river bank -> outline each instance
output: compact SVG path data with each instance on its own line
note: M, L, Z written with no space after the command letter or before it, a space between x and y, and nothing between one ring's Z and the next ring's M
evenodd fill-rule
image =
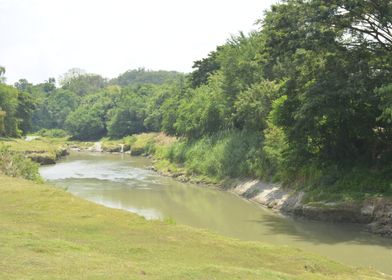
M180 166L169 161L162 155L164 150L175 141L172 137L166 136L160 133L152 133L133 136L132 141L131 138L114 141L104 141L98 150L95 145L90 146L85 143L80 147L73 146L80 150L84 150L102 152L112 152L116 153L121 152L138 156L142 155L146 156L150 156L154 158L154 165L148 167L164 176L172 177L179 181L210 185L233 192L245 199L250 200L268 208L278 211L286 215L291 215L308 219L331 223L351 223L364 225L369 232L391 238L392 236L392 199L387 197L371 196L365 199L358 200L338 201L309 201L306 191L302 190L294 190L289 188L285 188L280 184L272 183L268 183L261 180L247 179L229 179L218 181L216 179L188 172L184 166Z
M26 180L7 177L0 175L0 222L0 227L8 230L0 231L0 241L3 245L0 250L0 278L19 279L28 275L33 278L83 279L87 278L102 279L112 278L121 279L204 279L208 278L221 279L314 279L390 279L385 275L369 269L354 269L296 249L266 245L256 242L243 242L213 234L207 231L174 224L171 220L163 221L149 221L129 212L107 208L78 198L62 190L43 184L36 184Z
M383 197L372 197L364 200L352 201L349 202L345 201L329 202L321 201L306 201L306 192L282 187L280 184L270 183L266 183L261 180L247 179L249 180L232 179L219 183L214 183L199 176L191 177L182 172L172 172L167 169L151 168L162 175L172 177L180 181L201 184L213 185L219 188L232 192L245 199L252 201L270 209L281 212L282 214L295 216L317 221L332 223L351 223L364 225L367 231L385 237L392 238L392 199ZM159 162L156 166L159 166Z
M67 143L66 144L67 139L63 138L52 138L33 136L29 136L25 139L7 138L1 139L0 144L7 146L13 151L23 154L24 156L41 165L54 164L61 158L68 155L69 151Z
M361 200L339 201L308 201L306 192L302 190L295 190L283 187L279 184L266 183L261 180L251 180L229 179L222 181L217 181L212 178L187 172L185 168L168 161L162 155L162 151L174 142L174 138L166 136L160 133L148 133L134 136L119 140L105 140L101 142L76 142L63 139L42 138L26 141L19 139L6 142L15 150L23 152L26 156L41 164L52 164L62 157L68 154L68 150L117 153L124 153L136 156L153 156L155 163L150 168L165 176L169 176L183 182L213 185L219 188L231 191L244 198L284 214L320 221L334 223L354 223L364 225L369 232L392 238L392 199L385 197L374 196Z
M269 208L277 210L285 214L293 215L313 220L336 223L354 223L366 225L366 229L370 232L387 237L392 237L392 203L391 199L376 197L370 198L363 201L341 202L307 202L304 200L306 193L302 191L294 191L284 188L278 184L268 184L259 180L245 181L231 188L233 192L245 198L258 203Z

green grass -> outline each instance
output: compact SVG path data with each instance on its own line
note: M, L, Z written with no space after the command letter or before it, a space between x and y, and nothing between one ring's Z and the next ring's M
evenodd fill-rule
M269 246L259 243L242 242L224 237L205 231L178 225L173 222L147 221L140 217L124 211L106 208L75 197L61 190L42 184L37 184L21 179L0 176L0 279L268 279L387 279L376 272L368 270L357 270L293 248Z
M132 136L128 136L121 139L115 140L107 138L103 138L99 141L102 143L102 147L104 151L109 152L120 152L121 150L121 145L124 145L123 148L124 151L129 151L130 149L130 145L133 139L133 137Z
M0 143L3 143L9 146L12 150L16 151L27 152L38 152L42 151L50 153L55 152L59 147L63 146L66 140L65 138L47 138L41 137L31 141L26 141L22 139L12 138L4 138L0 139Z
M260 178L266 175L266 171L263 164L263 157L261 145L262 141L261 136L254 133L241 132L229 131L231 132L220 133L210 136L206 136L200 139L191 141L183 140L175 143L169 147L163 157L171 162L183 165L189 175L199 175L210 178L214 181L220 181L227 178L249 177Z
M11 151L19 152L24 154L28 157L38 162L48 160L53 162L58 159L61 155L66 145L65 145L67 138L52 138L38 137L40 138L30 141L25 141L24 139L8 138L4 138L0 139L0 143L10 147Z
M371 168L355 163L340 166L334 165L327 165L320 167L314 164L310 164L306 166L300 167L288 173L285 179L285 184L295 189L305 190L306 195L304 198L306 202L358 202L375 197L379 197L392 198L392 167L376 168Z
M152 154L155 152L156 138L159 134L157 133L143 133L133 137L131 141L131 151L132 155Z

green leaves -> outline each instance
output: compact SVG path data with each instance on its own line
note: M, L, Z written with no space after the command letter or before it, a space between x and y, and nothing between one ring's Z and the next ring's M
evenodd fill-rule
M373 91L392 79L389 74L391 64L387 54L378 51L377 47L369 44L369 40L357 40L357 34L347 34L347 28L354 28L360 18L374 17L388 19L387 13L381 16L375 9L370 9L368 1L361 1L355 5L354 1L287 1L274 7L265 17L262 30L265 40L266 61L265 74L271 79L284 78L286 81L281 94L287 96L287 100L281 105L276 123L283 128L287 136L290 148L297 157L308 161L313 157L321 161L341 161L359 159L375 164L375 158L371 151L375 145L380 147L378 138L374 132L377 126L377 119L380 114L379 108L380 99ZM383 6L383 1L375 1L379 4ZM346 42L355 42L354 46Z
M85 107L80 107L68 116L65 124L67 129L73 136L73 138L80 140L91 140L98 139L104 136L106 132L105 126L103 122L99 111L95 110Z
M225 128L226 119L228 115L228 110L230 110L221 88L219 87L220 79L218 76L212 76L210 80L209 84L189 91L189 99L182 99L178 108L176 119L174 125L177 135L185 136L189 138L198 138L204 135L209 135Z
M4 112L2 113L0 129L0 136L16 137L20 135L20 132L18 126L17 110L19 105L18 100L18 90L10 86L0 83L0 111Z
M4 174L8 176L25 178L26 179L32 180L37 182L41 182L42 180L39 173L39 164L32 162L32 160L26 157L22 153L11 151L9 147L0 143L0 174Z
M279 97L279 93L280 85L275 82L267 81L266 80L259 83L254 84L247 90L241 92L238 96L234 104L235 111L234 116L236 126L245 129L257 131L261 131L266 128L267 118L271 110L271 106L274 100Z

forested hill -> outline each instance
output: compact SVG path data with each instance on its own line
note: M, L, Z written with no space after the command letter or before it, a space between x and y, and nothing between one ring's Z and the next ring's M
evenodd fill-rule
M137 85L146 84L154 84L161 85L167 83L171 83L180 81L184 76L184 74L176 71L165 71L161 70L159 71L145 70L144 68L140 68L136 70L129 70L115 78L109 81L110 84L118 85L124 87L133 84Z
M194 63L194 71L187 76L173 72L131 70L108 82L100 76L72 71L63 77L57 89L53 79L38 85L32 85L22 79L12 87L0 84L0 134L4 136L19 136L30 131L53 128L66 130L73 138L81 140L96 139L106 136L117 138L140 132L161 131L181 139L166 155L170 161L183 164L193 173L219 178L246 176L282 181L293 186L317 188L329 193L343 190L387 194L392 191L392 2L383 0L369 1L336 1L316 0L306 1L288 0L272 6L258 23L258 30L251 33L234 36L211 52L208 56Z

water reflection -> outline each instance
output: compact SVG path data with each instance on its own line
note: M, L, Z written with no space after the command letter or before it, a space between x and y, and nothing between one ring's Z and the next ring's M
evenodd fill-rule
M289 245L320 254L345 263L358 266L372 266L384 272L392 274L392 240L382 238L365 232L362 227L351 225L340 225L328 224L284 217L269 210L224 191L177 182L170 178L162 177L153 172L146 169L151 163L149 159L116 155L79 153L73 154L58 164L41 168L41 174L46 179L76 195L86 199L109 207L122 209L136 213L149 219L162 219L170 217L179 223L212 230L228 236L239 238L245 240L258 240L268 243L279 245Z

